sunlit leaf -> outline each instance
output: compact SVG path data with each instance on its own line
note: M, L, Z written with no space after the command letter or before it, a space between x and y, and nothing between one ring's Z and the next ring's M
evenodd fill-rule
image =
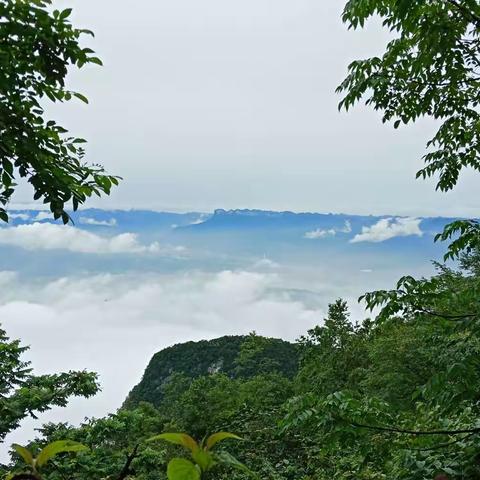
M34 460L32 455L30 451L26 448L22 446L17 444L13 444L12 447L18 455L20 455L24 462L30 466L34 466Z
M224 440L227 439L231 439L242 440L242 438L234 434L227 432L218 432L214 434L210 436L209 436L206 442L206 449L209 450L215 445L219 442Z
M88 447L78 442L73 441L69 440L59 440L51 443L44 448L40 453L36 459L36 466L41 467L47 463L51 459L56 455L60 453L73 452L78 452L88 450Z
M163 433L152 437L147 440L149 442L153 441L160 440L166 441L173 444L181 445L193 452L199 448L198 444L192 437L187 434L183 433Z
M168 480L200 480L200 471L193 463L186 459L178 458L173 458L169 463L167 469L167 474Z

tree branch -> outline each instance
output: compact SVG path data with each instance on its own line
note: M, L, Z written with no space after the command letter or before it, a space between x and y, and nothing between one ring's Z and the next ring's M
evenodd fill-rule
M412 305L415 309L422 313L441 318L449 320L463 320L468 318L472 318L477 316L477 314L466 314L452 315L435 312L420 306L416 305Z
M469 10L464 6L456 0L445 0L449 3L455 7L462 15L466 20L472 21L477 25L475 26L480 27L480 16L477 15Z
M136 444L131 453L127 455L126 461L124 466L122 470L117 478L117 480L123 480L129 475L133 473L131 466L132 461L135 459L138 453L139 444Z
M443 448L448 448L448 447L464 440L476 434L474 433L469 433L464 437L458 438L452 441L440 444L433 447L423 448L404 447L405 450L424 451L430 451L437 450Z
M393 433L406 434L418 436L423 435L446 435L469 434L475 434L480 433L480 427L466 429L456 430L434 430L430 431L402 429L394 427L373 426L359 423L351 421L347 421L354 427L363 428L376 431L380 431Z

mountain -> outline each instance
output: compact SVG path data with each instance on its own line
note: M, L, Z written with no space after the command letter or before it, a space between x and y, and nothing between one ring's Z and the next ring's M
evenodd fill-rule
M120 255L118 251L92 255L93 247L86 254L84 246L53 238L69 236L59 228L53 232L48 224L54 223L48 212L36 210L12 210L10 226L0 226L1 271L21 270L29 274L43 275L53 270L56 275L67 275L81 271L122 273L144 271L171 274L176 272L195 271L251 270L306 269L318 272L328 272L330 283L337 274L342 275L342 286L346 277L355 279L358 274L373 273L369 278L390 281L407 273L422 275L431 274L430 260L441 261L446 246L440 242L434 243L434 237L452 219L441 217L416 217L383 216L239 209L231 210L218 209L211 213L198 212L178 213L138 210L115 210L85 209L72 214L75 228L89 233L88 241L93 244L105 243L105 239L113 245L135 245L140 248L124 248ZM38 239L44 237L50 240L40 245ZM36 228L27 228L35 222Z
M298 352L295 344L279 339L269 338L253 335L247 336L225 336L211 340L193 341L172 346L157 352L150 361L139 384L134 387L126 399L124 406L131 407L143 401L159 406L162 396L162 388L173 374L180 373L192 379L205 375L217 373L222 373L232 378L238 377L247 378L263 373L278 372L287 377L293 377L297 371L298 361ZM247 346L247 361L238 361L241 350L246 351Z

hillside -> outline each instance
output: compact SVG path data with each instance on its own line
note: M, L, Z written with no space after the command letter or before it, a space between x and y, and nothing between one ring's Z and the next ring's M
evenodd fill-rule
M261 344L261 348L249 355L249 359L240 366L237 360L243 343L253 336L224 336L213 340L193 341L175 345L162 350L156 353L149 363L139 384L134 387L126 399L124 406L132 407L143 401L157 405L161 402L162 387L174 373L181 373L191 378L216 373L223 373L232 378L241 376L247 378L257 374L276 371L290 378L296 374L298 366L298 354L296 345L280 339L267 338L255 336L256 342Z

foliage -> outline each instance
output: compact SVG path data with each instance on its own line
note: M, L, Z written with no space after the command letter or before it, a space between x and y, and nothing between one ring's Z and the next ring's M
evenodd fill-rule
M270 373L282 370L282 363L280 360L280 355L272 355L269 351L269 347L274 345L272 339L268 339L257 335L256 332L251 332L241 343L237 358L235 360L235 374L239 377L251 377L263 373ZM279 342L275 344L281 346Z
M361 326L350 323L347 303L339 298L335 303L329 305L327 318L324 319L323 326L318 326L308 331L307 336L301 337L300 342L302 355L300 371L296 379L297 387L309 390L314 389L317 393L321 394L338 390L358 378L358 372L364 368L367 360L363 343L369 332L369 321L366 322Z
M461 272L437 264L438 274L429 279L406 276L400 279L395 289L367 293L362 298L371 310L380 309L372 337L379 351L370 350L377 363L381 358L387 368L368 371L360 384L365 388L334 393L326 398L309 400L289 420L286 425L298 425L318 422L334 444L344 446L354 438L367 450L366 460L372 458L368 450L378 436L392 444L391 448L376 449L377 468L385 477L417 479L434 477L470 479L479 477L478 444L479 329L479 309L478 298L480 231L477 220L458 220L446 226L434 240L450 241L444 260L460 259ZM456 187L461 171L468 167L480 171L480 113L478 109L479 87L480 5L477 0L431 2L427 0L348 0L342 18L352 28L363 27L370 17L379 16L392 35L383 56L351 62L347 77L337 89L345 94L339 108L348 109L362 99L383 113L383 121L393 121L396 128L425 116L433 117L439 125L437 133L427 144L424 168L417 172L417 178L437 177L437 190L447 191ZM410 369L402 369L398 384L391 369L403 358ZM396 328L400 328L407 337L395 335ZM408 398L406 385L412 389Z
M50 443L43 448L35 458L31 451L21 445L13 444L13 448L19 457L20 456L29 469L30 470L28 474L22 473L11 473L6 477L9 479L14 480L18 478L22 478L26 475L30 475L34 479L42 480L42 477L40 473L43 469L43 467L57 455L62 453L73 452L79 452L87 450L89 449L82 444L69 440L63 440Z
M310 436L323 446L322 451L324 478L379 478L418 479L431 478L440 473L448 474L449 478L474 479L479 475L477 453L480 440L478 392L480 384L478 320L476 316L468 317L461 313L471 309L473 297L461 292L470 292L479 280L479 254L473 254L462 259L462 270L453 270L437 264L438 274L430 279L422 279L424 298L420 296L422 289L408 297L408 292L390 292L392 299L376 320L370 323L368 335L355 332L367 359L360 370L353 359L341 365L347 372L348 381L341 386L342 391L324 391L319 397L313 389L302 388L297 396L289 401L287 415L282 424L283 430ZM325 355L322 364L305 363L299 373L301 379L303 368L316 369L321 373L329 369L329 356ZM339 459L336 453L341 450L343 459ZM426 307L418 310L417 302Z
M431 149L425 157L426 166L416 174L424 178L439 174L437 188L444 191L454 188L463 167L471 167L479 171L480 118L477 108L480 89L478 49L480 40L480 6L476 0L431 2L426 0L349 0L346 5L343 14L343 20L351 28L363 27L367 19L378 14L394 37L387 45L383 56L350 63L348 76L337 90L346 94L340 106L347 109L365 96L366 103L383 112L383 121L393 121L395 127L412 122L423 116L430 116L442 122L438 132L428 144Z
M28 416L35 417L36 413L43 412L54 406L65 406L70 396L77 396L90 397L98 391L97 378L96 374L87 372L72 372L37 376L32 373L29 362L22 360L22 356L28 348L21 345L19 340L9 340L4 331L0 329L0 442L10 432L18 427L22 419Z
M351 28L363 27L369 18L378 15L394 37L387 45L383 56L353 61L349 66L348 74L337 90L345 94L339 108L348 109L365 97L367 104L383 112L383 122L392 121L396 129L401 124L412 123L424 116L433 117L440 125L438 131L427 144L427 152L424 158L425 166L417 172L417 179L438 176L437 189L443 191L452 190L457 183L461 172L465 167L480 171L480 114L478 110L478 99L480 94L479 59L480 35L480 6L477 0L448 0L435 2L424 0L349 0L344 8L343 21ZM437 240L455 239L449 248L445 258L455 258L461 253L480 246L480 235L477 222L460 220L449 225Z
M272 373L277 372L290 378L294 376L298 367L298 357L296 346L290 343L279 339L265 338L252 334L248 336L227 336L207 341L191 342L175 345L155 354L147 367L140 383L132 389L126 401L124 406L132 407L143 401L149 402L157 406L161 404L164 396L169 394L173 387L178 388L181 377L184 384L190 384L189 380L213 373L222 373L230 378L241 377L250 377L258 374L260 364L262 373Z
M35 199L42 199L50 208L55 219L61 218L65 224L70 220L65 205L71 201L74 210L93 194L108 194L112 186L118 184L118 177L106 175L102 166L84 164L83 139L68 136L66 130L54 121L45 119L44 100L63 102L76 98L86 103L87 99L80 93L67 90L65 80L70 67L75 66L79 68L87 64L102 64L90 48L82 48L79 42L82 35L94 35L88 30L75 28L69 21L71 9L60 11L51 9L52 0L0 0L0 220L9 221L6 207L15 191L17 178L26 178L33 188Z
M164 419L155 408L146 404L141 404L134 410L123 410L100 419L88 419L79 427L73 427L66 424L47 424L40 430L42 438L32 443L31 448L41 448L45 443L65 439L82 443L89 448L89 453L75 459L67 458L58 459L55 466L49 466L45 473L46 479L59 480L64 478L77 479L87 478L122 479L135 473L135 477L144 480L153 480L158 478L158 470L166 466L166 450L152 443L146 444L147 439L164 429Z
M415 309L398 311L354 325L350 322L347 304L340 298L330 305L323 324L312 329L300 339L295 352L301 356L298 373L291 379L278 372L233 378L215 371L196 378L180 375L172 379L158 409L144 404L133 410L124 409L105 419L92 420L79 428L49 425L42 432L43 436L34 444L39 447L58 439L69 439L83 443L91 449L89 454L80 456L74 464L70 458L59 458L54 469L48 470L48 479L73 478L119 478L122 471L139 480L163 479L170 470L170 478L203 476L223 480L243 480L247 478L242 470L207 469L210 461L202 453L189 459L175 460L168 470L168 460L179 457L179 449L206 449L211 432L233 431L245 441L230 444L228 452L261 477L273 480L387 479L424 480L443 473L450 479L474 480L480 474L477 458L480 439L478 392L480 388L480 343L476 320L460 321L440 318ZM480 278L480 255L473 253L463 259L457 271L438 264L435 277L421 280L435 286L430 307L443 312L447 308L460 312L471 307L471 298L460 294L453 304L444 292L469 290ZM182 433L168 439L174 444L166 447L158 441L145 441L152 437L167 440L166 434L157 435L158 431L191 431L196 438L208 439L198 442ZM244 352L240 348L232 366L241 365L261 341L252 335Z
M451 242L444 259L460 259L455 268L439 263L432 278L402 277L394 289L366 293L362 298L377 317L352 325L346 303L340 299L331 304L323 324L309 330L297 345L253 335L177 345L156 354L120 411L103 419L92 419L77 428L62 424L45 426L28 450L17 447L17 452L32 465L34 450L59 441L73 441L89 446L91 454L79 456L75 464L69 456L43 465L42 475L50 480L90 478L153 480L166 478L173 480L212 478L212 468L228 464L233 470L214 469L215 479L243 480L251 473L242 465L246 464L262 478L274 480L422 480L432 478L472 480L480 477L480 402L480 338L479 332L480 230L476 220L460 220L449 225L435 239ZM480 170L478 49L480 45L480 6L476 0L349 0L342 16L351 28L363 27L368 18L378 14L394 37L382 56L353 62L339 91L346 93L340 105L347 109L363 98L396 127L429 115L439 122L439 129L427 146L424 168L417 173L418 178L438 176L437 190L453 190L464 167ZM61 101L70 99L62 84L67 65L91 54L77 46L80 33L67 22L69 12L45 12L46 1L0 2L0 14L5 16L5 5L15 8L7 29L25 16L25 36L8 36L28 67L17 83L0 92L11 104L10 111L43 116L36 98L45 95ZM107 192L114 180L103 176L102 170L83 170L85 177L68 176L72 165L77 169L81 153L60 136L62 130L40 118L38 130L25 122L26 138L34 137L33 155L44 152L55 173L21 170L23 162L2 147L4 204L12 194L13 165L38 189L56 216L63 215L65 202L74 199L74 208L96 189ZM0 391L1 435L13 429L24 416L65 402L69 394L88 394L97 388L91 374L78 374L87 383L71 385L72 374L34 377L20 358L22 347L2 336L0 364L2 383ZM59 50L39 59L37 43L27 53L24 41L32 41L32 25L41 30L38 37L43 41L49 28L56 32L52 40L60 41ZM226 431L234 431L245 440L231 445L231 454L217 449L217 442L233 436ZM5 124L2 142L19 126L13 113ZM55 169L59 158L65 159L66 176ZM35 182L44 182L43 174L52 188L45 193ZM192 460L177 456L179 448L187 448ZM163 431L189 431L202 442L184 433L157 433ZM93 181L88 192L77 185ZM25 153L21 143L14 155ZM41 76L27 80L37 69ZM44 132L49 129L58 132L51 137ZM158 445L162 439L173 445Z
M215 467L220 465L234 468L246 473L250 476L256 477L247 467L237 460L231 454L224 452L217 453L212 451L216 445L226 439L231 439L242 440L237 435L227 432L218 432L209 436L206 440L199 443L195 441L192 437L184 433L165 433L152 437L148 441L164 440L173 444L181 445L188 450L191 455L193 462L187 459L175 457L169 461L167 468L167 476L168 480L198 480Z

